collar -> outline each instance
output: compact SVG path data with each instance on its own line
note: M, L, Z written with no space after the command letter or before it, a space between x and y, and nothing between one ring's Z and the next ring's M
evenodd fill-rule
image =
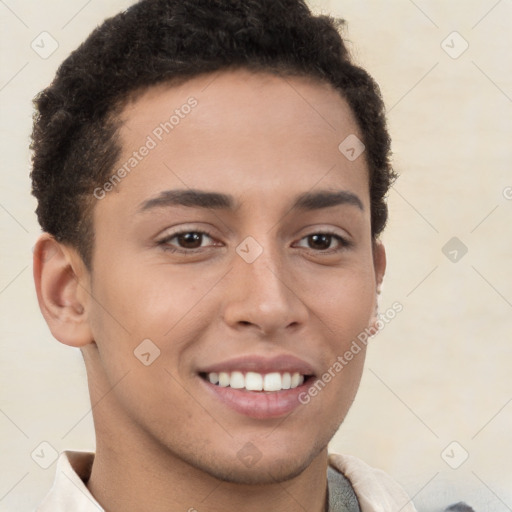
M71 510L75 512L104 512L104 510L95 499L86 487L86 483L90 476L95 453L89 452L65 451L60 454L57 465L55 477L52 487L43 501L38 507L35 512L65 512Z

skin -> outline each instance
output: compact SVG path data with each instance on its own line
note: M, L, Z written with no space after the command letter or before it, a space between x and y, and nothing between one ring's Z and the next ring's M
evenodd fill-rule
M275 76L238 70L198 77L178 86L161 85L149 89L128 104L122 114L120 166L142 145L158 124L193 96L199 104L110 192L94 206L95 245L91 272L85 267L76 250L43 233L35 249L34 273L40 307L54 336L63 343L81 348L86 365L97 440L96 455L88 488L108 512L145 510L218 512L226 510L323 511L325 502L327 445L345 417L355 397L363 368L364 349L313 399L283 418L255 419L236 412L207 393L197 372L200 368L241 355L293 354L312 366L319 377L345 352L359 333L375 322L378 289L385 271L385 248L371 237L368 172L364 154L351 163L337 148L350 133L363 138L346 101L329 85L304 78ZM166 190L191 189L229 194L237 205L233 211L172 205L140 211L141 205ZM357 196L363 207L345 203L309 211L290 211L291 203L302 193L320 191L347 191ZM254 262L248 263L234 250L249 235L264 249ZM157 345L161 355L147 367L133 353L145 338ZM211 233L195 245L170 236L179 231L198 232L206 229ZM236 455L250 442L262 456L251 468ZM349 247L328 236L320 247L309 236L328 230L349 241ZM164 247L185 250L189 253L171 252Z

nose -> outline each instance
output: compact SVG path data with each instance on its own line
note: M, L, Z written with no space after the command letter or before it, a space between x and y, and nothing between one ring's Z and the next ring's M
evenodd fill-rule
M298 329L305 324L308 316L308 309L301 297L301 291L291 269L284 256L280 254L278 249L270 250L263 247L263 252L251 264L235 253L232 270L227 277L229 282L225 290L225 299L223 315L224 321L232 328L239 330L254 329L259 335L272 336L282 334L291 329Z

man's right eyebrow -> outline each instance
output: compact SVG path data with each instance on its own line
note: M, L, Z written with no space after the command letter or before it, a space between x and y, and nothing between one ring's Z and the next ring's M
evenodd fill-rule
M140 213L157 208L161 208L173 206L180 206L201 208L210 209L220 209L235 210L235 201L233 197L229 195L221 193L196 190L192 189L184 190L167 190L162 192L157 196L143 202L139 207L138 211Z

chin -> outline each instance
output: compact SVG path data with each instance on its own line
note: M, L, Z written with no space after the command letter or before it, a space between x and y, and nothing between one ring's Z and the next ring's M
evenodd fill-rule
M240 485L265 485L281 483L288 481L300 475L310 465L312 458L299 462L296 457L290 459L282 460L276 460L268 462L261 460L252 467L246 467L242 464L238 463L235 468L231 465L224 467L217 466L208 468L206 471L215 478L224 482Z
M193 461L190 457L187 462L198 469L220 481L240 485L251 485L255 486L282 483L295 478L305 471L326 446L310 446L307 452L302 451L305 446L298 443L295 451L290 450L283 457L283 452L259 456L262 458L245 459L235 454L234 458L227 453L211 458L202 457Z

